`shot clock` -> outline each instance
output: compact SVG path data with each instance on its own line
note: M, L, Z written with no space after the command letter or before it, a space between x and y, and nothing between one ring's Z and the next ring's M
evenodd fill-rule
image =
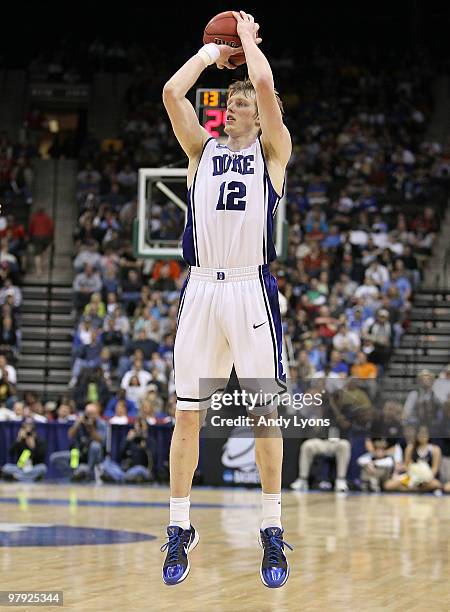
M196 110L200 123L209 133L213 138L222 138L226 137L224 130L226 119L226 99L227 89L204 89L200 88L196 90Z

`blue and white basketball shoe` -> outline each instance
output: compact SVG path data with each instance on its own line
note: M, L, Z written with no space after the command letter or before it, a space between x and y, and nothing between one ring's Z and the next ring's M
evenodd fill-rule
M182 582L187 576L190 570L190 566L188 556L188 552L194 548L199 543L199 535L191 524L190 529L183 530L180 526L167 526L168 541L159 549L163 552L167 549L167 553L162 572L163 582L168 585L176 585Z
M260 531L259 536L259 542L264 551L263 557L260 570L260 576L264 585L270 588L278 588L283 586L286 582L289 576L289 564L284 553L284 546L287 546L291 551L294 548L282 539L284 531L277 527L270 527Z

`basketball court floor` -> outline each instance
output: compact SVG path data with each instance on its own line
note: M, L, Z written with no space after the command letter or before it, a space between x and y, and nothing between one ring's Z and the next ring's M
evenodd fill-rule
M372 611L445 612L450 610L450 496L439 498L429 495L373 495L288 492L284 494L284 523L286 539L296 549L289 553L291 576L286 586L277 590L269 590L260 583L259 572L261 552L256 540L259 523L259 492L251 490L196 488L192 496L191 519L201 535L199 545L191 554L191 572L186 582L176 587L166 587L161 581L162 546L167 515L168 489L159 487L140 486L132 487L0 483L0 590L41 591L58 590L64 593L64 610L89 611L166 611L196 612L206 610L217 612L322 611ZM39 610L58 609L45 606Z

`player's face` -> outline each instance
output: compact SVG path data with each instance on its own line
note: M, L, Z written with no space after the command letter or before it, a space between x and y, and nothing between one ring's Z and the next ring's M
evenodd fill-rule
M229 97L227 101L226 123L224 131L228 135L235 137L239 135L245 134L259 126L257 114L256 100L252 97L248 97L240 93L236 93Z

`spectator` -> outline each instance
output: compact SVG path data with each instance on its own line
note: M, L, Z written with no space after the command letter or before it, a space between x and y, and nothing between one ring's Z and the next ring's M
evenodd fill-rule
M351 369L351 375L357 378L362 379L375 379L377 376L377 369L376 365L368 360L367 356L363 351L359 351L357 355L355 363Z
M22 294L20 288L14 285L13 284L11 278L6 278L3 286L0 290L0 305L6 304L8 296L12 296L13 307L18 309L21 305L22 301Z
M98 368L101 364L101 354L103 349L102 334L101 330L93 328L90 342L82 345L77 351L72 370L72 377L69 383L69 388L73 388L76 384L79 376L83 368Z
M133 374L133 375L129 377L126 383L120 383L125 391L126 395L126 399L132 401L136 404L139 405L146 393L146 388L142 381L142 375L140 378L137 374ZM151 375L150 378L151 381Z
M89 264L85 264L84 271L77 274L73 283L75 307L79 313L82 310L90 300L93 293L101 292L102 286L101 278L98 272L95 272L93 267Z
M433 389L435 378L434 374L430 370L424 369L417 374L417 388L409 392L404 405L404 411L403 416L405 423L417 426L420 423L427 423L431 430L435 432L439 432L443 416L442 410L443 408L442 403L436 395Z
M376 364L381 366L385 366L390 357L391 352L392 334L392 328L389 319L389 312L385 309L380 309L377 313L375 319L370 318L366 321L363 332L362 337L370 342L372 346L370 356L372 361Z
M57 419L56 419L58 423L68 423L72 422L76 420L76 415L72 414L72 409L69 403L63 402L57 407Z
M358 458L358 464L361 468L361 475L362 491L380 492L384 484L391 476L394 470L396 445L389 446L388 441L382 435L366 439L366 453L362 455Z
M327 427L323 426L319 426L312 428L308 431L308 439L301 444L299 462L299 476L297 480L291 483L290 487L295 490L300 491L307 491L309 487L308 481L313 461L316 456L322 456L335 458L336 462L336 473L335 490L339 492L346 492L348 489L346 478L347 471L350 459L351 449L350 442L346 439L340 437L340 432L333 424ZM335 420L329 405L329 400L323 393L322 398L323 401L322 406L315 406L311 410L305 411L303 418L328 419L334 424Z
M152 452L148 438L148 425L144 418L138 417L135 422L134 427L129 431L125 440L120 450L119 459L120 465L108 458L102 463L102 479L106 482L114 482L139 483L151 481L152 477L151 471L153 464Z
M19 430L16 441L14 442L9 451L13 459L14 463L7 463L3 466L2 471L3 477L24 482L32 482L38 480L43 479L47 471L47 467L45 463L46 443L38 437L33 420L27 419L22 424Z
M42 275L42 256L51 244L53 239L54 227L53 221L47 214L43 208L39 208L31 217L29 225L29 235L34 248L34 260L37 277Z
M108 418L112 417L115 412L116 405L118 401L125 401L128 415L133 418L137 416L138 410L137 405L134 401L126 399L126 394L125 389L119 388L116 393L109 401L105 409L104 413L104 417Z
M4 352L11 358L15 357L18 346L17 347L18 340L16 332L14 328L14 322L10 316L5 316L0 322L0 350Z
M408 444L405 451L405 462L406 474L399 475L386 481L383 488L387 491L429 492L441 489L442 486L437 477L440 468L441 458L441 449L436 445L430 443L429 431L427 426L421 425L418 429L413 443Z
M450 399L450 364L448 364L444 370L440 374L438 378L433 382L432 391L437 399L443 404ZM1 368L1 361L0 366Z
M8 378L7 379L10 384L16 385L17 381L17 375L15 367L8 363L8 361L5 355L0 354L0 373L6 370Z
M89 240L82 244L78 253L73 263L74 268L77 273L81 272L88 264L93 270L94 268L97 272L100 268L101 256L98 252L98 248L97 243L93 240Z
M129 418L127 410L127 404L126 400L119 400L116 402L114 415L108 420L111 425L127 425L129 422Z
M74 398L78 409L82 410L86 403L99 403L102 407L106 406L111 394L108 384L101 367L96 367L94 368L87 368L82 371L78 379L78 383L75 387L74 392Z
M90 403L86 405L83 415L79 417L68 431L68 435L72 442L72 450L68 451L58 451L51 454L50 459L50 464L65 476L71 476L75 480L94 480L94 468L100 464L103 458L104 446L106 439L106 424L99 416L98 404Z

